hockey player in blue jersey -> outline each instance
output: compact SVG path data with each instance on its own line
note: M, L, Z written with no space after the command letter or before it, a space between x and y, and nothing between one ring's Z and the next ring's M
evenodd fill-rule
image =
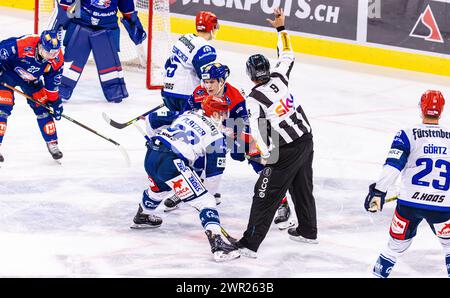
M416 235L418 225L425 219L433 232L438 238L444 249L446 269L450 278L450 199L449 195L450 183L450 130L446 127L439 125L439 120L444 107L445 101L440 91L427 91L421 96L420 105L422 116L422 124L400 130L394 138L379 180L369 186L369 192L365 199L364 207L368 211L373 212L382 211L387 191L395 182L401 173L401 183L395 211L390 228L390 236L387 247L380 255L373 269L374 275L384 278L388 277L398 258L410 247L412 240Z
M56 31L43 31L41 35L26 35L18 38L14 37L0 41L0 83L5 83L14 87L19 86L23 92L42 104L40 105L30 101L27 102L35 114L42 136L47 143L47 147L50 153L55 160L61 159L63 156L57 145L57 136L56 127L53 119L60 120L63 109L61 99L59 98L58 89L61 80L62 66L64 61ZM4 86L0 86L0 144L2 143L6 130L8 117L10 116L14 105L14 94L12 90ZM47 105L53 108L54 113L52 115L41 105ZM0 162L4 161L3 157L0 153Z
M161 130L155 134L150 130L151 139L147 143L148 149L145 160L145 167L150 183L150 187L144 191L137 213L134 218L132 228L152 228L159 227L162 223L162 219L153 213L162 201L170 197L176 196L196 209L199 213L200 220L210 243L214 259L219 262L233 259L239 257L239 253L234 246L227 243L220 237L221 229L219 216L214 198L210 191L214 186L216 176L222 174L223 170L226 151L225 142L222 132L223 122L228 116L228 105L226 101L220 98L211 96L205 99L202 104L203 113L189 111L181 115L167 128ZM192 169L194 162L201 157L205 157L206 165L206 178L203 182Z
M101 85L105 98L110 102L121 102L128 95L118 54L120 50L120 32L117 15L119 11L123 14L121 21L128 32L132 41L137 45L143 42L146 38L146 34L135 9L133 0L60 0L57 16L53 24L54 29L65 28L66 32L64 39L65 52L64 56L66 63L60 89L60 94L63 99L70 99L92 50ZM69 19L66 13L69 9L73 12Z

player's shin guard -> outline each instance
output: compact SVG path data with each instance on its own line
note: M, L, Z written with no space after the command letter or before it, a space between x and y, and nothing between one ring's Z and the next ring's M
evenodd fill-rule
M156 196L150 196L149 194L149 190L145 190L143 193L143 195L142 200L140 204L144 211L145 210L147 212L151 212L155 210L159 205L161 203L161 199Z
M373 269L373 274L381 278L387 278L391 272L392 269L395 264L395 261L388 258L382 254L381 253Z
M46 112L45 112L38 115L37 116L37 120L39 127L42 136L46 142L47 143L52 142L57 140L57 137L56 126L50 114Z
M446 268L448 275L449 278L450 276L450 239L448 238L439 238L440 241L445 255L445 260Z
M7 118L5 117L0 117L0 145L2 144L3 138L5 134L7 125ZM0 162L4 162L4 158L2 154L0 152Z
M210 230L214 234L219 234L221 233L220 224L220 220L218 211L214 209L208 208L203 208L202 210L201 208L199 215L201 222L202 225L205 230Z
M7 118L5 117L0 117L0 144L2 143L4 135L5 135L7 126Z
M89 40L89 36L93 29L84 28L79 25L71 24L67 30L65 38L65 50L64 59L65 61L63 74L59 88L59 94L61 98L68 100L72 95L73 90L76 86L85 65L89 57L91 50L91 46Z
M123 76L122 69L118 53L119 49L115 42L115 35L119 33L114 30L101 30L90 35L91 45L98 72L99 77L105 98L110 102L121 102L124 98L128 97L128 94Z
M445 259L447 272L448 273L448 277L450 277L450 254L446 255Z
M373 274L379 277L385 278L389 276L390 273L397 260L397 258L401 256L408 249L412 243L412 238L403 240L404 239L396 239L391 236L389 239L387 248L381 253L373 269Z
M63 75L61 79L61 83L59 87L59 94L61 98L67 100L71 98L74 88L75 88L80 77L82 72L82 68L78 67L73 64L69 67L65 69Z

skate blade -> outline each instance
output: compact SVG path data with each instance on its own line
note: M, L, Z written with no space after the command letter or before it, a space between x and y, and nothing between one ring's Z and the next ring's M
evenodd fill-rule
M166 206L164 210L164 212L170 212L175 210L179 208L179 206L177 205L173 207L168 207Z
M280 222L276 224L279 230L284 230L294 226L295 224L296 223L292 220L287 220L289 221Z
M238 250L234 250L236 251L232 251L227 254L223 253L225 252L219 251L218 251L213 254L215 262L224 262L239 258L240 256L240 254Z
M294 236L290 235L289 238L294 241L309 244L317 244L319 243L317 239L308 239L301 236Z
M130 227L132 229L152 229L160 227L162 225L155 225L141 224L137 224L133 223Z
M59 164L57 165L62 165L61 159L56 159L58 160L54 159L55 163Z

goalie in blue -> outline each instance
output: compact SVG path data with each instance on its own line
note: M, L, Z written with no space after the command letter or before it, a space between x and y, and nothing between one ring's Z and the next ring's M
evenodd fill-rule
M429 90L422 95L420 102L420 106L422 114L422 124L411 126L399 131L393 141L379 180L369 186L369 192L365 200L364 206L367 211L373 212L382 211L387 191L395 182L401 173L401 182L395 212L393 216L390 228L390 235L387 247L380 255L373 269L374 275L384 278L388 277L398 258L403 255L410 246L417 232L418 225L425 219L432 231L438 238L443 248L445 256L446 270L450 278L450 199L449 195L450 185L450 130L446 127L440 125L439 120L444 107L445 101L440 91Z
M66 29L63 43L65 50L64 58L66 62L60 88L60 96L66 100L70 99L90 55L92 51L104 95L108 102L120 103L128 95L118 54L120 50L120 32L117 15L120 10L123 16L120 20L128 32L130 39L137 45L142 43L147 36L139 19L133 0L60 0L57 14L53 19L52 27L59 30Z
M211 96L203 101L202 106L203 112L188 111L181 115L168 127L156 133L149 131L151 137L146 144L148 148L145 160L145 167L150 183L150 187L144 191L137 213L134 218L131 228L138 229L159 227L162 223L162 219L153 213L163 200L176 196L194 208L199 212L200 220L211 246L214 260L218 262L231 260L240 257L237 248L222 239L219 213L216 208L216 203L212 194L218 177L223 173L226 153L225 140L222 133L223 127L222 123L228 116L228 103L222 98ZM206 162L206 177L203 182L193 169L193 164L199 158L204 158Z

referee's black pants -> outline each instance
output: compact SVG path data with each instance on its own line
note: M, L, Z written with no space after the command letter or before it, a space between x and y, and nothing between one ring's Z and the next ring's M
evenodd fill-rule
M313 153L313 142L311 134L307 134L298 139L293 142L279 148L279 158L276 163L266 165L262 172L255 186L253 200L251 208L248 226L242 238L239 242L246 247L256 252L264 239L270 227L275 214L282 200L286 194L288 189L294 204L299 225L297 231L303 236L307 238L313 239L317 238L317 225L315 200L313 196L313 173L312 169Z

